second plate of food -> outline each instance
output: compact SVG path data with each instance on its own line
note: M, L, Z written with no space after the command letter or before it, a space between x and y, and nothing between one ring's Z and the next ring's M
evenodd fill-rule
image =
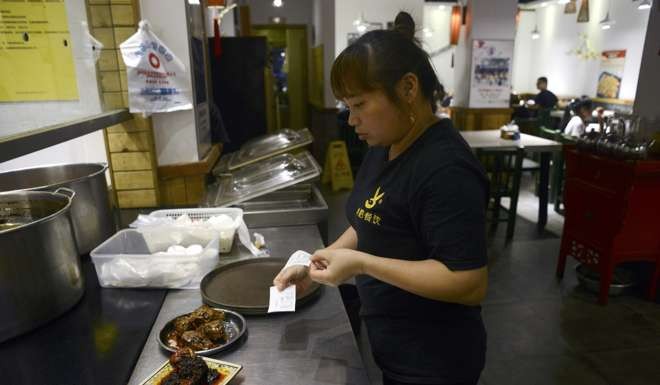
M162 348L171 352L175 352L179 349L190 349L200 355L211 355L231 348L241 343L247 331L247 325L244 317L238 313L230 310L211 307L204 305L194 311L179 316L169 321L160 331L158 341Z

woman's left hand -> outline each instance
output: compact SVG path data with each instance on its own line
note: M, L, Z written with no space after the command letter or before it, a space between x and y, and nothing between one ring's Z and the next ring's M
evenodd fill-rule
M356 275L364 273L364 261L366 254L350 249L322 249L316 251L312 256L309 274L314 281L331 286L336 286Z

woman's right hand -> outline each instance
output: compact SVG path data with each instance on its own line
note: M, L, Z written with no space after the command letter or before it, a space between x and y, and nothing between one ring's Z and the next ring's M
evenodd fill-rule
M273 281L274 287L275 285L280 292L290 285L297 285L297 291L303 293L311 285L312 281L309 274L309 267L298 265L290 266L280 271Z

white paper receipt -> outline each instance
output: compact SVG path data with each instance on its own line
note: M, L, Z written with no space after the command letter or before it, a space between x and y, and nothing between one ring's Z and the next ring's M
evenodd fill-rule
M298 250L292 254L285 265L283 269L292 266L299 265L309 267L311 263L310 259L312 255L302 250Z
M294 312L296 303L296 285L291 285L285 289L280 292L275 286L270 287L270 295L268 313L279 312Z

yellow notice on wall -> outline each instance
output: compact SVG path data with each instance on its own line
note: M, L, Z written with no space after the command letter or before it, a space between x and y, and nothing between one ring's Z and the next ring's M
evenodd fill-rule
M0 102L36 101L47 100L78 100L78 94L71 42L64 0L0 0Z

